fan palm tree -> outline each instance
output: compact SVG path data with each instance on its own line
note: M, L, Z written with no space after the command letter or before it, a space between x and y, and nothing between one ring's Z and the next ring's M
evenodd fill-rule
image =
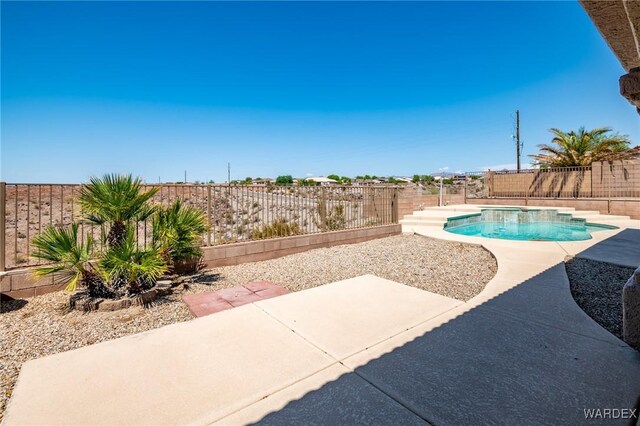
M136 241L134 228L130 225L125 228L124 238L119 244L109 247L98 261L99 268L108 280L115 294L119 296L126 294L131 295L150 288L167 270L167 265L158 248L153 247L141 250Z
M41 277L53 274L57 281L67 284L66 290L74 292L79 284L86 287L91 295L95 297L103 297L108 296L109 292L101 275L94 268L90 262L93 253L94 239L88 234L84 242L80 241L78 233L79 224L75 223L69 227L59 228L51 226L47 228L33 239L32 243L36 250L33 256L51 263L52 264L36 268L35 275Z
M615 133L609 128L599 128L588 130L582 127L577 131L571 131L567 133L555 128L549 130L555 135L551 141L554 145L543 144L538 145L542 153L530 156L538 165L549 167L588 166L597 161L607 161L627 159L640 154L640 147L629 149L630 142L627 136Z
M157 209L153 219L153 243L163 254L167 260L175 266L176 262L195 260L202 255L202 251L199 247L204 233L209 230L206 217L203 211L193 207L185 206L179 198L171 206Z
M78 200L87 220L98 225L109 224L109 231L105 239L111 247L121 244L126 237L126 228L128 223L132 221L142 221L148 218L153 212L153 208L148 202L158 191L158 187L144 192L142 188L142 181L138 178L134 178L130 175L108 174L101 178L92 177L89 184L84 185L80 190Z

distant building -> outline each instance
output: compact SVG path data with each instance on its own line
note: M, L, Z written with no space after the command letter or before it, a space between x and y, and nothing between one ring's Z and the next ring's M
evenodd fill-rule
M274 179L270 178L261 178L257 179L252 180L252 184L257 185L267 185L272 184L276 181Z
M339 185L339 184L336 180L327 178L325 177L317 176L313 176L315 177L308 177L304 179L307 181L312 181L317 185L322 186L326 186Z
M353 182L357 185L375 185L384 184L385 182L384 180L377 178L375 179L357 179Z
M395 180L401 182L407 183L411 183L412 181L412 179L408 177L394 177Z

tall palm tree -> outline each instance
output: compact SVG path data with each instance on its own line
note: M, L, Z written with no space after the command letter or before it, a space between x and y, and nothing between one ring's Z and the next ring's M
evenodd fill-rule
M539 144L541 154L531 155L538 165L550 167L587 166L596 161L607 161L627 159L640 154L640 147L629 148L630 141L626 135L620 135L612 132L611 128L598 128L589 130L582 127L577 131L571 131L567 133L555 128L549 130L555 135L551 141L555 145Z
M92 177L89 184L84 185L80 190L78 199L87 220L95 224L101 225L105 224L109 225L109 231L106 238L109 245L114 246L122 244L126 237L127 224L132 221L143 221L153 214L153 208L148 202L158 191L158 187L144 192L142 188L142 181L138 178L134 178L130 175L106 174L102 178Z

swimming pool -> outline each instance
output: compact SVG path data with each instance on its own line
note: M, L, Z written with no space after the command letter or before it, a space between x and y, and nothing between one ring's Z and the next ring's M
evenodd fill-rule
M481 213L449 218L444 228L446 231L461 235L513 240L530 241L578 241L591 239L591 232L603 230L618 229L614 226L587 223L585 219L573 218L570 214L560 213L556 210L537 210L515 209L490 209L482 210Z

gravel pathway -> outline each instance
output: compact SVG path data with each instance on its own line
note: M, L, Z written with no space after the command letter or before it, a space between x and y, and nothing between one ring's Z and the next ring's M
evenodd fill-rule
M634 268L620 266L588 259L574 258L565 262L565 267L570 283L571 292L577 304L595 321L618 338L622 339L622 291L625 284L634 272Z
M3 302L0 317L1 338L0 371L0 385L3 391L0 397L0 421L23 362L32 359L192 319L181 298L184 294L208 291L244 284L252 281L265 280L280 284L293 292L365 274L372 274L446 296L465 301L478 294L495 274L497 267L494 257L481 247L414 236L401 235L361 243L314 250L277 259L209 270L190 278L186 285L178 287L173 294L160 299L148 308L135 307L115 312L95 312L87 314L67 310L68 294L60 291L24 301Z

